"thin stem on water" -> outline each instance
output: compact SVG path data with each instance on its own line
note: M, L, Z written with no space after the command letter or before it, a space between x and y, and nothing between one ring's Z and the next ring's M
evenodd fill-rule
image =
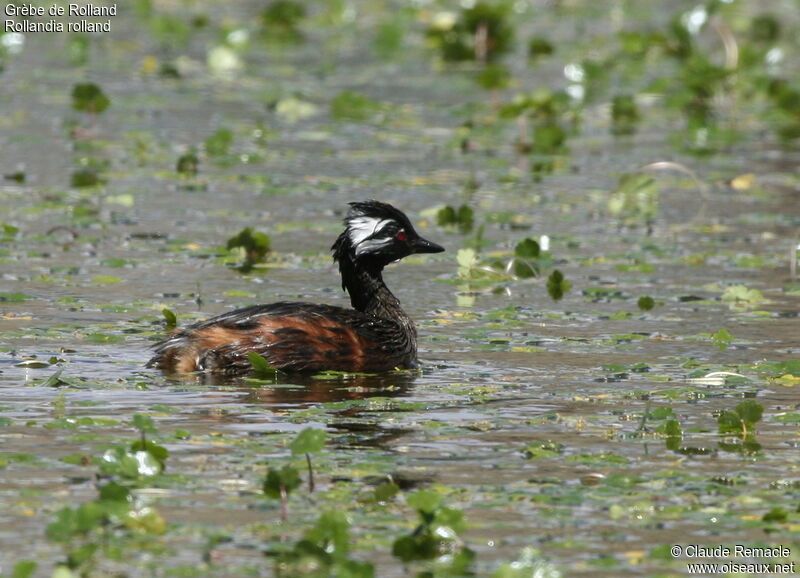
M486 23L482 21L475 32L474 43L475 57L478 62L485 65L488 59L489 40L488 35L488 27Z
M313 493L315 486L313 471L311 459L310 454L306 453L306 457L309 476L309 493Z
M286 522L288 519L288 496L285 485L280 485L280 498L281 502L280 513L281 521Z

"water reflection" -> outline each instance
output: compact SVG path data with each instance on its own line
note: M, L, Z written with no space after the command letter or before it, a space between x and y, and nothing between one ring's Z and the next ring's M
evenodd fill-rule
M273 380L225 377L213 374L193 374L182 376L170 376L169 381L173 383L199 385L234 389L244 394L244 398L236 401L247 403L255 403L271 409L305 408L322 403L332 403L373 398L393 398L406 396L419 375L418 371L404 370L378 375L346 374L336 374L316 376L294 375L279 375Z

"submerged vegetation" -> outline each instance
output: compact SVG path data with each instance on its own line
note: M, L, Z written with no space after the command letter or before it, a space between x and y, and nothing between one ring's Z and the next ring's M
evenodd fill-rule
M0 79L10 96L0 101L3 149L0 224L0 431L5 449L0 457L0 576L307 576L532 577L685 574L688 559L671 553L675 544L788 546L790 555L758 562L799 562L798 357L800 92L798 61L800 21L794 0L666 2L304 2L289 0L169 5L140 0L120 9L109 34L0 34ZM409 267L387 268L398 296L419 325L421 368L380 375L285 376L252 354L253 376L231 381L163 376L144 368L148 345L169 331L235 306L288 299L345 304L328 251L347 201L380 198L409 211L426 235L449 249Z

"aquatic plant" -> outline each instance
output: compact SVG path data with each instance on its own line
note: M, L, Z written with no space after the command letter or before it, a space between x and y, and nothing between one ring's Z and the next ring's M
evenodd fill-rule
M110 98L105 94L101 87L94 83L80 83L73 86L71 94L73 109L86 112L93 118L102 113L110 106L111 102Z
M465 234L472 230L474 223L474 212L472 208L466 204L462 204L457 208L447 205L439 209L436 215L437 224L440 226L452 226L457 228L461 234Z
M462 9L457 15L443 14L427 29L427 37L438 47L441 57L446 61L462 61L473 60L484 63L496 60L513 49L514 30L510 20L510 4L503 2L494 3L479 1L470 7Z
M267 552L267 556L274 557L274 571L276 576L290 578L297 577L340 576L354 578L372 578L375 574L373 563L357 561L350 556L351 538L349 530L351 523L347 515L340 511L326 511L321 514L315 524L306 531L304 537L296 542L288 549Z
M750 434L755 424L760 421L763 415L763 406L754 400L746 400L737 404L734 410L724 410L717 417L720 433L735 433L740 435L744 438Z
M319 452L324 448L327 438L327 436L324 430L315 428L305 428L291 441L289 447L293 455L305 455L307 464L309 492L313 492L315 487L314 476L311 459L311 455Z
M622 94L614 97L612 101L611 114L612 112L612 127L611 132L615 135L630 135L635 133L637 126L640 121L640 113L634 96L627 94Z
M330 102L331 116L336 120L343 120L359 122L364 122L373 120L376 115L382 111L385 107L381 103L358 92L352 91L343 91L334 97Z
M637 173L627 173L620 176L617 188L610 193L607 203L607 209L610 215L618 219L621 226L630 226L643 225L649 233L651 233L659 208L658 200L661 187L660 183L651 176L638 171Z
M552 56L555 52L555 45L547 39L540 37L534 37L529 39L527 46L527 53L530 61L537 61L546 57Z
M189 176L196 176L199 169L199 159L196 150L193 149L179 157L176 163L176 172L182 175Z
M234 252L240 264L236 267L243 272L249 272L257 264L262 262L271 249L271 240L268 234L253 230L253 227L247 227L226 241L226 249L230 252Z
M656 303L654 299L650 296L641 296L637 301L637 307L642 311L650 311L655 307Z
M264 28L264 32L269 40L290 41L300 41L303 37L300 26L306 17L306 5L292 0L274 0L265 7L261 14L261 22Z
M566 280L562 272L557 269L550 274L547 280L547 289L548 293L553 300L557 301L563 298L566 293L571 289L571 281Z
M416 510L419 522L412 532L395 540L392 545L392 554L405 563L420 561L436 561L441 564L448 566L450 571L467 572L475 556L474 552L463 544L458 534L466 528L462 511L445 506L441 496L432 490L420 490L407 496L406 503Z
M288 520L288 495L302 483L297 469L290 464L286 464L279 468L269 467L262 485L262 492L268 497L280 500L280 516L283 521Z
M47 526L46 535L49 540L62 544L66 558L58 565L70 571L65 576L90 575L101 562L101 556L125 551L128 544L142 536L155 537L166 532L166 523L154 508L139 504L131 490L142 485L163 471L168 454L167 450L147 439L147 435L156 431L151 417L138 414L133 417L133 426L139 430L140 438L128 446L116 446L105 453L100 461L100 471L104 478L98 485L98 496L94 500L74 507L66 506L56 512L54 521Z
M231 145L234 139L234 134L232 130L224 127L218 129L204 141L204 151L211 157L223 157L229 154Z
M574 133L580 117L581 109L565 91L554 91L548 88L540 88L528 93L518 94L509 102L500 107L499 114L501 118L515 120L518 127L518 137L515 145L518 153L530 155L532 160L531 171L537 178L552 173L558 165L559 158L568 152L567 142L570 135Z

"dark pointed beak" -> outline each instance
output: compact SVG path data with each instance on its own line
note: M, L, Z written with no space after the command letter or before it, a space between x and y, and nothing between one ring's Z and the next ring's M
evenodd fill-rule
M421 237L417 237L411 245L412 253L435 253L444 252L445 248L437 244L427 240Z

